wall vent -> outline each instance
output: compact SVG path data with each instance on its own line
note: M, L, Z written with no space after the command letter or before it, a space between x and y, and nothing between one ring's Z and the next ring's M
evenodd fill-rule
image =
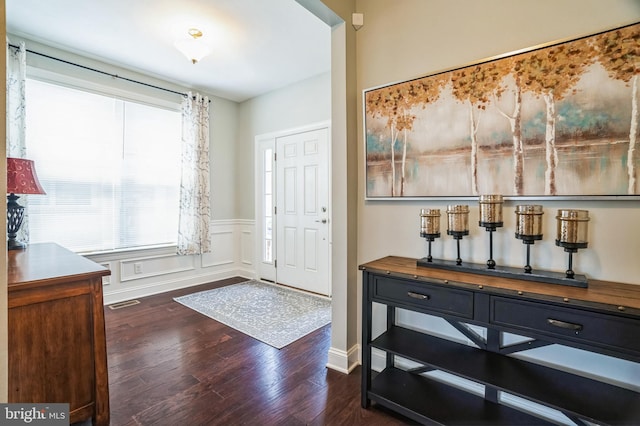
M115 310L131 306L136 305L140 303L138 300L127 300L129 301L126 301L115 303L107 306L112 310Z

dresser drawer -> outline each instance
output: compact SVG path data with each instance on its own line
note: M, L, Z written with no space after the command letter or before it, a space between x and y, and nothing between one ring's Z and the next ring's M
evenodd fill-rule
M629 352L640 353L640 325L639 321L613 315L603 314L584 310L516 300L493 296L491 300L491 323L497 325L530 332L535 335L545 335L566 340L570 339L576 342Z
M472 319L473 315L473 292L436 285L382 276L373 276L373 298L390 304L407 306L425 312L431 311Z

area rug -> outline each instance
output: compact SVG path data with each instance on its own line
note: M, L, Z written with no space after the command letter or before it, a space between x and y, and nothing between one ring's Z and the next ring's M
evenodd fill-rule
M274 347L280 349L313 331L330 323L331 319L330 301L326 298L308 294L276 285L250 280L244 282L174 298L175 301L183 305Z

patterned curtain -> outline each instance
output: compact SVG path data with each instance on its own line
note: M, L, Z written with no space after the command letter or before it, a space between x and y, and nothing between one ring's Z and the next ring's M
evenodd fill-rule
M6 157L26 158L26 144L25 140L26 128L25 92L26 82L26 54L25 43L21 42L17 48L9 46L10 42L7 37L6 42L6 118ZM19 204L25 207L25 213L21 228L17 234L17 239L25 243L29 243L28 210L27 196L23 195L19 199Z
M181 255L200 254L211 252L210 221L210 183L209 176L210 172L209 151L209 99L198 94L193 95L190 91L182 104L182 174L180 192L180 209L178 243L177 253Z

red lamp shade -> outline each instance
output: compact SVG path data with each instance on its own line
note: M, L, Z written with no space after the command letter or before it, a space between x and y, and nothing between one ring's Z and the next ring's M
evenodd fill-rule
M20 158L7 158L7 193L20 194L46 194L39 181L34 166L34 161Z

